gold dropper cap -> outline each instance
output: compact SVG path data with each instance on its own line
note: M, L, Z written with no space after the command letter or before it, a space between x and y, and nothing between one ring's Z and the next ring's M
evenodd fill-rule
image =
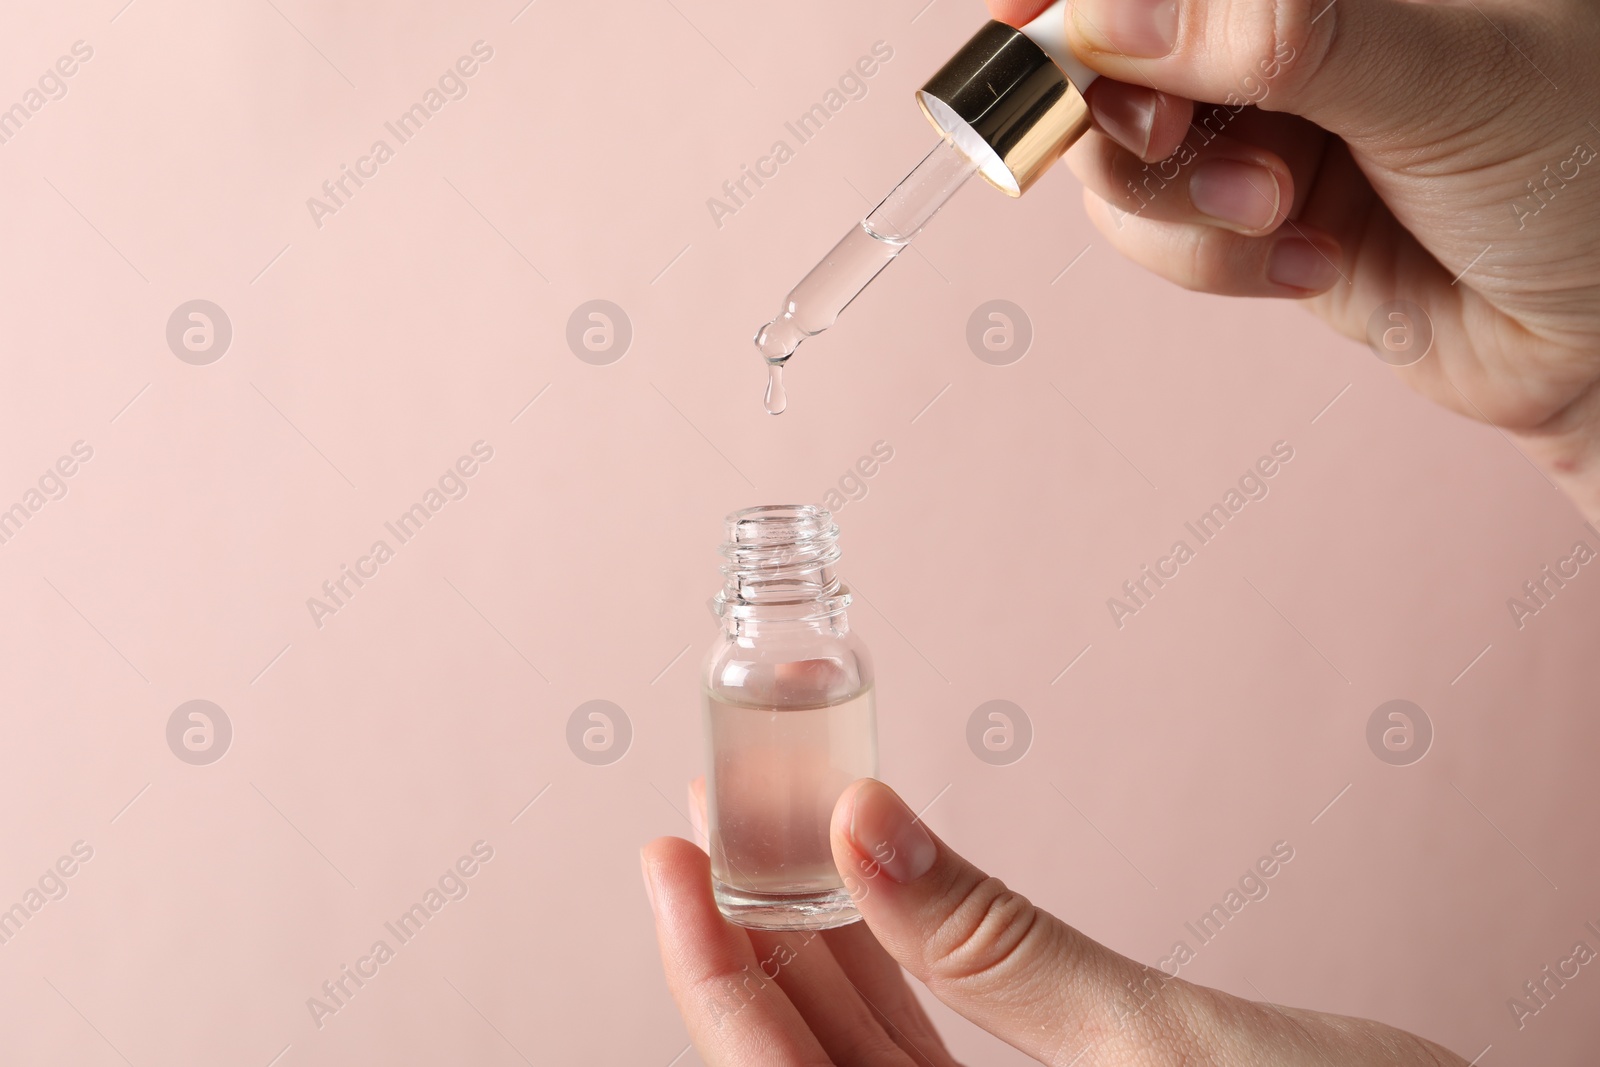
M984 179L1010 196L1019 198L1092 124L1085 97L1051 56L1023 31L995 20L984 25L916 94L920 108L933 126L976 162Z

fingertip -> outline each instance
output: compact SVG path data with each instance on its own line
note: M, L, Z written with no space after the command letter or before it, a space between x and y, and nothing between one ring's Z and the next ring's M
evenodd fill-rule
M918 817L893 789L880 781L868 778L853 783L836 803L832 831L846 848L851 865L870 878L881 872L897 883L906 884L921 878L935 865L939 852L936 841Z
M687 787L689 815L695 838L695 843L702 849L709 851L709 835L706 802L706 777L702 775L690 780Z
M1147 147L1145 162L1155 162L1166 159L1173 155L1189 134L1194 115L1195 103L1188 98L1154 90L1157 100L1151 134Z
M1319 295L1344 280L1342 249L1336 238L1302 222L1265 236L1253 236L1202 223L1156 220L1117 207L1086 186L1084 193L1085 210L1092 223L1124 257L1173 283L1192 291L1232 296L1302 299Z
M705 858L704 853L683 838L668 835L656 838L646 843L640 850L644 861L656 867L675 867L682 864L686 858L692 860L692 854L698 853L702 862Z
M1138 85L1101 77L1089 88L1086 97L1097 127L1119 144L1147 163L1159 162L1173 155L1189 134L1195 104L1187 98Z
M667 898L681 892L684 887L692 887L703 881L709 888L709 859L706 853L694 844L680 837L663 836L649 842L640 849L641 868L654 906L658 907Z
M680 837L666 836L653 839L641 849L641 863L647 891L660 935L668 941L709 937L726 925L715 902L711 887L710 863L707 854L692 843Z
M671 893L671 885L693 879L693 859L682 852L682 847L690 844L676 837L661 837L646 843L639 851L642 881L648 902L659 929L664 921L670 919L670 912L664 912L664 907Z
M1267 255L1265 272L1268 281L1290 291L1285 294L1293 298L1303 298L1321 294L1332 288L1343 276L1339 263L1342 257L1341 247L1333 238L1301 227L1297 232L1280 237Z
M1048 7L1053 0L986 0L991 17L995 20L1019 27L1036 17Z
M1271 153L1253 152L1246 159L1223 156L1204 158L1190 168L1187 189L1190 205L1203 217L1199 220L1247 236L1261 236L1271 233L1287 220L1284 205L1293 203L1293 178L1286 164Z
M656 898L653 880L652 868L645 848L641 848L639 854L641 873L645 891L653 913L656 911Z
M1155 90L1101 78L1089 87L1087 98L1096 126L1118 144L1142 159L1149 161L1160 96Z
M1085 185L1082 191L1082 200L1085 211L1091 222L1101 233L1116 245L1125 220L1131 214L1122 210Z
M856 799L862 787L876 779L862 778L854 781L843 790L836 801L830 823L830 835L855 848L850 833Z

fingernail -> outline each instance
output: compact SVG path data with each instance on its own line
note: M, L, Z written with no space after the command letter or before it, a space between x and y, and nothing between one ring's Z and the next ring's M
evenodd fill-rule
M1120 144L1142 159L1149 148L1158 98L1155 92L1142 87L1123 85L1094 95L1092 106L1094 117L1104 131Z
M937 847L931 836L910 810L888 786L873 782L860 788L855 795L849 835L858 852L871 861L894 881L904 884L921 877L933 866L937 853Z
M1279 240L1270 253L1267 263L1267 278L1274 283L1315 293L1330 289L1339 275L1336 263L1340 253L1338 247L1322 248L1316 243L1298 236L1289 236Z
M640 849L640 857L641 871L647 896L654 913L656 909L655 891L651 869L643 849Z
M1177 0L1075 0L1070 11L1077 33L1092 47L1100 51L1120 54L1136 58L1156 58L1170 54L1175 44L1178 26Z
M1276 176L1270 169L1251 163L1226 159L1213 159L1196 164L1189 179L1190 201L1198 211L1228 226L1249 231L1266 231L1277 221L1281 198L1281 190Z

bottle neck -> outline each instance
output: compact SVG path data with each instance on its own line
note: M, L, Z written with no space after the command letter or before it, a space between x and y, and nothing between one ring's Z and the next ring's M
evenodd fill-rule
M731 632L744 633L759 628L786 628L790 626L844 626L843 613L851 599L835 568L841 554L837 543L838 529L827 510L811 505L770 505L744 509L727 516L726 539L722 546L724 587L712 600L712 610Z

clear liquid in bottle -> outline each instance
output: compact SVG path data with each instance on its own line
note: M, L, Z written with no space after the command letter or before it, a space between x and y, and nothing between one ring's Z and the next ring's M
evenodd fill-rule
M770 929L827 928L855 921L860 916L832 858L829 830L833 807L849 783L876 773L874 694L870 688L834 705L812 708L751 707L728 702L706 693L706 724L716 754L707 778L708 822L714 895L724 913L735 913L741 924Z

